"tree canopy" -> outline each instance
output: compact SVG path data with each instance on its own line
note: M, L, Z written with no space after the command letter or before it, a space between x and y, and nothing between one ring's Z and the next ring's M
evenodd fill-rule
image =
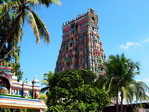
M40 43L40 38L43 38L44 40L44 42L49 42L49 33L44 23L43 22L35 12L34 9L35 7L39 7L40 5L44 5L48 7L51 3L55 3L59 4L61 3L57 0L6 0L1 4L0 5L0 20L3 20L0 25L1 26L0 30L2 28L6 19L10 18L9 25L10 27L6 33L7 34L3 36L1 41L0 42L0 52L1 52L4 46L7 41L14 37L19 38L20 38L20 31L23 31L22 26L23 28L24 23L27 21L32 28L34 33L36 37L36 42L39 43Z
M49 112L72 112L79 111L77 112L96 111L101 111L105 105L107 105L109 102L109 96L105 90L94 87L92 83L95 79L95 74L94 74L87 70L68 70L70 71L63 72L59 72L55 73L50 81L53 82L50 84L50 88L48 92L47 93L47 104L49 108ZM86 81L85 75L86 76L86 78L88 73L88 78L91 77L90 80ZM92 74L89 74L90 73Z
M127 59L123 53L122 55L118 55L114 56L114 55L109 56L109 58L107 62L106 61L105 69L106 67L105 72L106 72L104 76L100 76L98 81L97 86L100 88L105 88L105 90L107 90L110 96L116 99L117 108L117 112L119 111L118 108L118 104L121 104L121 112L123 112L123 103L124 97L128 103L132 103L134 100L141 103L143 101L148 101L149 98L146 93L147 92L149 91L149 87L143 82L141 81L137 81L133 78L137 75L139 75L139 66L138 62L134 62L130 59ZM118 100L120 97L120 101Z

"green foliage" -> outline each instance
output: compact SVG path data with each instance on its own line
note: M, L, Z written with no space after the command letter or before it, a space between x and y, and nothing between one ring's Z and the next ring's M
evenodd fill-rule
M74 102L72 102L68 105L67 105L65 110L68 112L71 111L69 112L73 111L72 112L76 111L81 112L86 112L84 111L88 108L86 108L87 105L85 103L76 101Z
M78 73L82 78L84 80L84 84L92 84L96 81L94 81L96 78L96 74L94 74L94 73L90 71L85 69L78 70L79 73Z
M19 112L27 112L27 109L19 109Z
M94 74L87 70L68 70L70 71L56 73L53 75L49 81L50 81L50 88L48 92L47 93L47 104L49 108L48 111L51 112L83 112L90 111L94 112L98 110L99 111L101 111L102 110L104 106L108 104L110 100L109 101L109 96L105 90L102 90L97 88L90 84L93 84L93 82L95 74ZM91 77L92 77L90 80L86 81L86 79L88 73L88 78ZM92 74L89 74L90 73Z
M43 100L45 103L47 99L47 95L45 94L40 94L39 98L37 99Z
M54 106L50 106L48 110L48 112L65 112L64 107L61 105L56 105Z
M19 52L20 48L19 45L17 45L20 41L23 34L20 24L18 24L16 29L18 29L17 31L13 31L15 32L10 36L9 40L6 41L4 45L2 52L1 50L2 54L0 54L0 57L1 59L5 59L6 61L10 61L9 60L14 58L15 62L17 60L19 60ZM5 38L4 37L8 34L9 30L12 25L14 21L14 18L10 16L9 11L5 12L0 13L0 41L3 42ZM0 8L2 11L2 7L5 3L1 5L0 4ZM5 0L3 0L6 2L9 2Z
M13 33L15 34L12 34L9 40L8 39L6 43L5 43L3 48L0 54L0 59L4 61L6 62L4 63L10 63L11 65L11 66L18 77L18 81L19 80L22 78L22 74L23 74L20 68L20 46L18 45L18 41L19 43L23 34L22 31L22 29L19 29L20 30ZM6 12L1 14L0 15L0 41L1 43L4 39L3 36L4 38L7 34L12 24L12 22L14 18L11 18L8 12ZM9 2L11 1L5 0L2 2ZM1 6L3 5L0 5L0 8L2 8ZM20 28L19 23L18 26ZM3 15L4 14L6 15Z
M40 82L42 82L42 85L46 86L40 90L42 91L40 92L44 93L48 91L51 87L51 85L53 82L52 83L53 79L53 74L50 70L49 72L44 74L44 79Z
M71 71L67 71L61 74L62 75L60 79L58 81L56 85L57 86L62 87L60 88L64 88L70 90L71 90L80 86L85 83L84 82L84 81L78 73L78 72L74 70L69 70ZM55 77L53 78L56 78L56 74Z
M5 112L11 112L10 109L6 108L1 111Z
M6 61L2 59L0 59L0 62L1 66L11 67L12 69L12 73L16 75L18 79L19 82L22 78L23 74L23 72L21 70L20 62L18 61L14 63L10 62L13 60L13 57L11 57L10 60Z
M20 63L15 63L13 69L14 72L17 76L19 82L21 80L23 76L23 71L22 73Z
M53 3L59 4L61 3L57 0L5 0L4 2L0 4L0 21L1 19L0 26L1 26L0 29L4 27L8 23L7 27L7 31L4 32L7 33L3 36L2 37L2 41L0 41L0 50L1 52L4 47L6 42L7 43L11 38L15 38L12 40L20 40L20 38L22 35L22 28L26 20L31 26L36 37L36 41L39 45L41 37L43 40L44 38L44 42L48 42L50 41L49 37L49 33L45 25L39 17L34 11L34 8L42 5L47 6L47 7ZM10 19L9 20L9 21L6 20ZM11 27L8 27L9 26Z
M81 87L77 88L76 97L76 99L81 101L86 102L90 104L91 102L91 104L94 103L92 104L97 105L98 109L101 110L105 105L109 103L109 100L110 102L109 96L105 90L99 89L95 87L93 87L89 85L82 85Z
M120 55L112 56L114 55L109 56L109 58L105 65L106 65L106 74L103 76L99 77L99 79L96 84L99 88L103 88L108 91L108 92L111 97L116 99L117 108L117 112L118 112L118 106L119 100L118 102L119 97L120 97L121 111L122 112L123 110L123 103L124 97L128 103L132 103L132 100L133 102L135 97L136 99L134 100L139 101L148 101L149 99L149 98L146 93L147 92L149 91L149 87L143 82L142 81L138 81L134 80L134 77L139 74L139 66L138 62L134 62L130 59L127 59L123 53L122 55L118 56ZM120 93L120 96L119 95Z

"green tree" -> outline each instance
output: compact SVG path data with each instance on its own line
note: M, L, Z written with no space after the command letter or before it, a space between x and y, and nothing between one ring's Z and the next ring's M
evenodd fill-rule
M0 43L0 52L1 52L6 42L11 38L13 37L11 36L17 32L21 32L19 31L22 30L23 25L26 20L31 26L33 30L36 37L36 42L39 43L40 43L40 38L43 38L45 42L49 42L49 33L45 25L39 17L35 12L33 9L36 7L39 7L40 5L44 5L48 7L51 3L55 3L59 4L61 3L57 0L11 0L8 2L6 2L0 5L0 21L3 17L4 18L9 16L11 18L11 22L10 26L11 26L8 31L6 35L5 35ZM1 23L0 25L2 25Z
M82 78L80 78L82 77L78 75L78 71L76 70L72 70L64 72L59 72L55 73L53 77L51 82L52 82L50 87L51 87L49 92L47 94L48 98L47 100L47 104L48 106L52 104L56 104L59 99L59 101L63 100L61 98L67 99L71 99L74 93L75 93L74 89L79 87L80 86L84 84L84 82Z
M91 86L92 79L91 82L87 82L90 84L85 84L84 81L79 73L81 72L78 70L68 70L70 71L62 72L56 72L52 78L51 88L49 90L47 94L47 104L49 108L48 112L74 112L79 111L77 112L95 111L101 111L105 105L109 103L109 97L106 91L98 89L98 88ZM90 73L88 72L86 71L86 73Z
M22 30L18 31L20 32L16 32L12 35L11 36L11 37L4 45L3 49L0 54L0 59L4 59L8 61L8 60L12 59L12 55L10 55L11 53L14 54L14 52L18 51L19 48L18 43L21 39L22 33L23 35ZM2 37L5 37L7 35L8 31L11 26L11 19L8 12L7 12L5 16L3 17L1 17L0 22L0 40L1 42L5 39Z
M103 110L103 106L104 108L109 102L110 101L108 93L104 90L96 88L97 87L93 87L90 85L82 85L81 87L77 88L77 90L75 96L78 101L82 101L88 104L88 107L86 107L86 110L89 110L94 111L94 110L98 111L102 111Z
M7 53L7 51L10 52L9 50L10 49L5 47L2 51L2 52L0 56L0 62L2 65L3 66L7 66L12 68L12 72L15 73L18 78L18 81L22 79L23 72L21 71L20 58L19 53L20 55L20 47L16 47L18 46L14 47L13 52L12 50L10 54ZM5 54L3 51L6 51L7 54L6 55ZM7 46L11 45L9 44L11 43L7 43ZM6 56L4 58L3 60L3 57L4 56L1 55L4 55Z
M82 85L81 87L77 88L75 88L75 92L71 93L66 89L58 87L57 87L52 91L51 91L54 96L55 96L54 99L58 97L58 98L55 103L49 102L52 104L50 105L49 106L49 112L62 112L60 111L69 112L82 112L91 111L93 112L98 111L102 111L105 105L107 105L109 102L110 101L109 96L106 91L96 88L90 86L92 85ZM53 98L52 96L51 98Z
M78 73L82 78L84 80L84 84L94 84L95 83L96 75L96 74L90 71L85 69L78 70L79 73Z
M41 91L43 93L48 92L46 91L50 90L51 86L53 82L53 78L54 74L50 71L47 73L45 73L43 77L45 78L42 80L42 85L46 86L42 88Z
M54 105L56 106L51 106L48 108L48 112L65 112L64 107L61 105Z
M21 28L19 32L15 32L12 36L11 34L11 38L5 43L3 48L0 54L0 62L4 62L8 64L6 65L11 65L12 69L13 67L13 73L14 71L17 75L19 81L22 77L22 73L23 74L20 68L20 46L18 44L20 41L23 34L22 29L21 31ZM1 17L0 22L0 41L2 42L4 38L2 38L6 36L8 31L11 26L11 19L8 12L6 12L5 16ZM6 2L6 0L2 1L5 2Z
M134 62L130 59L127 59L123 54L119 56L119 55L114 56L114 55L109 56L109 58L106 64L106 73L105 75L100 77L97 85L106 89L112 97L116 97L117 111L117 112L119 111L118 107L119 101L118 103L119 93L120 95L120 101L121 109L120 107L121 112L123 112L123 103L124 97L128 103L132 103L133 100L136 99L136 101L143 101L148 100L149 97L146 94L147 91L149 91L149 88L144 82L140 81L136 81L135 82L134 77L139 74L139 67L138 62Z

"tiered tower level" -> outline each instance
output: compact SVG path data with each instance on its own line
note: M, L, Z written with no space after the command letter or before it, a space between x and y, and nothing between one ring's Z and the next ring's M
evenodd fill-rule
M63 24L63 29L62 27L63 32L61 48L60 49L55 71L58 72L64 71L72 69L88 69L93 72L97 74L97 76L101 75L104 73L103 69L103 65L105 58L104 50L102 46L102 43L100 39L100 35L98 33L98 17L94 10L93 9L89 9L87 12L87 13L81 15L74 19Z

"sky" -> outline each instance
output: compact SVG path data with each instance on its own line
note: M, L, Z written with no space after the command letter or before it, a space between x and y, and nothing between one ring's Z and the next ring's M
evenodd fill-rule
M21 48L21 56L20 60L21 64L21 68L23 72L23 81L26 77L31 82L35 76L40 80L44 79L43 78L43 74L50 71L54 72L58 55L62 40L62 24L65 22L77 17L78 15L86 12L90 8L94 8L99 17L99 24L98 22L99 29L98 33L100 34L106 56L106 59L108 59L109 55L121 55L123 52L127 58L131 58L134 61L140 63L140 74L134 79L141 80L145 82L149 85L149 0L60 0L62 4L60 6L56 4L52 4L49 8L44 7L36 8L35 11L45 23L50 33L50 41L49 45L45 43L41 40L40 46L36 44L35 37L30 26L25 22L24 29L24 34L21 44L20 42Z

